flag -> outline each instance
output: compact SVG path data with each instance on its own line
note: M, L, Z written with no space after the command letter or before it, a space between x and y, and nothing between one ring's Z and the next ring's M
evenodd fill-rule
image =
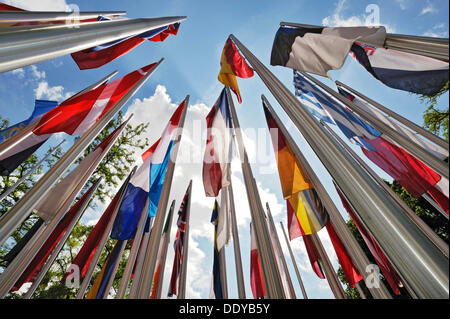
M162 238L158 249L158 253L156 261L156 270L154 275L152 291L151 294L150 299L155 299L160 297L156 295L158 286L162 280L164 271L163 267L166 258L169 239L169 224L171 224L174 205L171 205L166 220L161 236Z
M216 299L224 299L223 292L223 285L221 275L221 266L219 254L218 239L217 233L218 229L219 217L219 209L217 201L215 202L211 219L211 222L214 226L214 241L213 264L213 288L211 292L212 297Z
M239 89L236 78L236 76L243 78L248 78L252 77L254 73L252 68L247 64L245 60L240 54L236 47L230 38L228 38L223 49L220 62L221 68L218 76L218 80L225 85L230 87L230 88L236 95L240 104L242 101Z
M141 156L143 163L137 170L131 179L126 191L124 198L113 226L111 238L124 240L133 238L135 234L141 213L145 205L148 196L149 200L149 216L154 217L157 209L171 153L177 134L177 129L179 125L180 119L185 106L185 101L183 101L174 112L160 138L145 152Z
M296 237L316 233L326 225L329 219L328 214L322 204L305 170L298 161L286 139L267 107L263 104L264 112L271 137L276 157L280 181L282 186L283 196L287 201L288 220L289 232L291 240ZM293 219L298 219L298 224Z
M254 231L254 227L252 223L250 224L251 234L251 243L250 266L250 281L252 293L255 299L263 299L266 294L264 282L261 268L257 245L255 236Z
M123 128L124 128L128 121L126 121L119 126L88 154L79 164L76 168L72 171L61 181L54 186L50 192L42 199L38 203L34 210L43 220L50 221L61 210L65 209L64 205L66 205L68 199L71 198L73 199L83 186L101 161L115 142Z
M365 243L366 244L385 278L395 294L399 295L400 293L399 287L403 286L398 275L381 249L372 236L359 220L351 207L337 186L335 185L336 189L344 207L350 216L360 233Z
M319 253L311 238L311 235L304 235L306 236L302 236L304 242L308 257L310 261L313 270L319 278L324 279L325 279L325 275L323 269L322 264Z
M449 63L433 58L415 54L363 44L356 42L351 46L351 55L371 74L377 79L389 87L418 94L430 95L431 96L437 94L445 85L449 80Z
M73 53L71 55L73 59L81 70L97 68L102 66L125 54L141 44L142 43L147 40L154 41L163 41L171 34L176 35L179 29L180 23L176 23L170 25L150 30L143 33L104 44L98 46Z
M317 103L316 107L321 108L336 124L345 136L350 139L353 143L361 147L364 154L373 162L381 168L388 174L395 179L415 197L420 196L431 188L436 186L441 179L439 175L416 158L384 138L383 135L371 126L363 121L339 102L332 98L311 83L294 70L294 84L297 96L306 92L310 93L317 97Z
M217 204L218 214L218 223L216 229L216 234L217 248L219 252L225 245L228 245L231 239L231 210L228 191L232 191L228 187L223 189L220 193L220 205Z
M31 261L26 269L19 278L11 290L16 291L20 289L23 284L29 282L33 282L44 264L60 240L71 224L75 222L75 218L81 214L80 210L85 203L91 199L92 194L95 184L90 187L90 188L67 212L50 235L36 255Z
M178 215L177 225L178 227L175 240L174 245L175 254L173 264L171 277L169 287L168 296L171 297L174 295L177 295L178 283L181 271L181 267L184 261L183 254L185 242L185 234L186 226L188 222L187 217L187 208L189 204L190 198L189 199L190 185L185 194L179 210Z
M27 147L17 148L16 151L10 151L5 154L0 156L0 174L6 176L13 172L17 167L37 150L40 146L46 142L50 135L46 135L44 136L38 137L31 142ZM23 130L28 125L37 121L47 112L57 106L58 102L54 101L40 100L35 100L35 107L31 116L25 120L0 131L0 143L10 138Z
M349 286L353 288L356 286L354 285L363 279L363 278L358 271L351 260L345 247L335 229L331 221L326 225L326 228L328 233L337 256L342 269Z
M88 299L102 299L109 294L109 289L107 292L108 283L113 276L115 276L116 268L117 263L120 262L120 258L122 254L123 249L124 241L118 240L115 244L112 251L109 254L100 272L97 276L92 286L87 294L85 298Z
M384 27L294 27L281 26L276 33L272 48L271 57L271 65L279 65L291 68L295 70L312 73L324 76L328 76L328 71L332 69L340 69L343 65L348 54L355 40L368 41L383 46L386 35L386 31Z
M207 140L203 163L202 177L206 196L211 197L217 197L220 189L230 184L230 153L232 140L232 136L231 132L232 126L229 104L225 88L224 87L221 94L209 113L206 118L207 126Z

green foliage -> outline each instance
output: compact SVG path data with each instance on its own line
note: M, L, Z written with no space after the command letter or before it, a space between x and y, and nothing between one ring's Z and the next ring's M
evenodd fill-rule
M421 95L420 98L421 101L428 104L427 108L423 114L424 123L424 127L434 134L443 136L445 140L449 141L449 108L443 109L439 109L435 106L439 101L441 97L444 93L448 92L449 88L449 82L447 82L440 92L433 96Z

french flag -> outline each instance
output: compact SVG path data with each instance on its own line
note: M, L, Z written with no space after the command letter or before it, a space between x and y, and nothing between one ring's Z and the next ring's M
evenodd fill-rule
M66 100L43 115L30 131L20 137L20 142L8 147L4 148L0 154L0 162L10 163L12 161L17 160L17 156L30 151L34 152L41 145L54 133L64 132L70 135L82 135L105 113L121 99L136 83L156 65L155 63L149 65L132 72L125 76L111 82L103 84L83 94L79 94Z
M232 123L228 99L224 88L215 104L206 118L207 124L207 140L203 165L203 182L206 196L211 197L217 197L221 188L230 184L228 171L230 170L230 154L232 138L231 133Z
M119 240L126 240L134 238L139 220L146 203L147 198L149 198L149 216L155 216L170 156L178 131L177 130L181 116L185 106L185 101L183 101L176 110L169 121L160 139L157 141L145 152L141 156L143 164L139 166L136 172L130 180L127 189L115 220L111 234L111 238Z
M100 67L127 53L147 40L157 42L163 42L170 34L177 35L180 23L176 23L170 25L147 31L138 35L133 36L121 39L94 47L73 53L71 55L73 59L81 70L86 69L91 69Z

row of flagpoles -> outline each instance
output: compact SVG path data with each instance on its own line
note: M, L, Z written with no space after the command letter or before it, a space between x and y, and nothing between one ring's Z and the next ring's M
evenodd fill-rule
M236 94L238 101L242 101L235 77L249 78L255 71L312 148L331 176L344 206L362 235L394 294L403 286L413 298L448 298L448 246L408 208L323 120L318 120L308 108L309 102L294 95L235 36L230 35L222 54L219 80L226 85L207 117L208 132L205 159L213 153L213 163L204 162L203 179L206 195L216 199L211 220L215 230L213 275L211 297L228 299L225 246L233 239L238 297L246 297L231 177L231 145L236 142L251 215L251 287L254 298L297 298L268 203L264 208L247 154L237 114L230 91ZM83 213L101 181L97 180L72 207L75 198L127 124L129 118L98 146L64 179L60 179L87 147L160 65L163 59L111 82L112 74L65 101L17 134L0 144L0 160L32 138L45 141L51 133L62 132L82 136L42 178L0 220L0 243L4 243L33 211L44 220L0 276L0 296L4 297L12 290L17 290L25 282L34 282L24 297L30 298L55 259L77 221ZM188 95L174 113L160 139L142 155L143 164L133 169L88 237L72 264L78 266L81 285L77 292L77 298L107 298L127 242L132 241L131 246L116 298L161 298L167 252L175 202L167 210L178 150L189 102ZM335 298L345 299L346 295L317 233L322 227L326 228L349 284L356 287L363 298L368 298L361 286L361 279L368 280L367 268L371 263L353 236L329 195L266 97L262 94L262 107L270 130L275 129L278 134L272 137L284 197L287 205L289 238L285 237L303 297L308 298L288 241L298 237L303 238L313 270L319 277L327 280ZM3 72L65 54L79 52L105 43L124 39L180 22L184 17L143 19L118 19L81 22L76 27L64 25L17 26L14 32L0 31L0 71ZM395 143L425 163L443 179L448 179L448 168L439 156L400 132L356 103L304 72L295 72L294 77L296 90L312 92L322 104L331 103L329 114L340 115L333 107L343 105ZM168 295L186 299L186 291L192 185L191 180L178 212L177 233L174 245L175 253ZM87 96L95 96L94 101L108 98L102 112L93 118L83 117L71 128L63 127L75 103L84 103ZM448 144L340 82L338 86L346 89L442 148L448 158ZM109 237L116 241L93 285L88 286ZM382 284L378 286L365 285L373 298L392 298L387 288ZM9 24L21 22L18 14L0 15L0 22ZM219 138L215 134L213 128L232 129ZM63 278L66 282L78 273L74 270L66 273ZM53 18L46 15L44 19L60 21L62 16L55 14ZM392 36L385 40L390 45L401 38ZM443 215L448 218L448 212L438 203ZM437 49L427 56L435 56L441 52ZM151 35L140 35L137 43ZM36 14L37 22L44 18L41 14ZM417 46L407 49L417 53ZM161 175L155 182L154 172ZM120 12L103 14L118 16ZM126 52L119 50L115 58ZM32 48L29 43L40 43Z

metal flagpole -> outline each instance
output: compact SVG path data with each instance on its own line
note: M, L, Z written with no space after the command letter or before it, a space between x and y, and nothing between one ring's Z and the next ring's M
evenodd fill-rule
M92 126L80 138L42 178L35 184L33 188L18 201L14 207L9 210L7 214L3 215L0 221L0 244L4 242L24 220L35 206L38 201L46 195L57 181L103 129L109 122L134 94L147 80L164 60L162 59L145 75L113 106Z
M449 151L449 143L438 136L434 134L420 126L412 122L388 108L382 105L352 88L339 81L335 81L336 85L344 88L364 100L372 106L383 112L389 116L393 118L407 127L421 135L430 141L443 148Z
M360 107L337 92L305 72L300 72L303 76L325 91L334 98L349 108L370 124L376 129L385 134L385 136L395 141L411 154L415 156L439 174L449 179L449 173L448 164L443 161L434 155L430 153L391 127L375 117Z
M54 149L45 156L36 164L29 170L17 181L2 194L0 196L0 202L4 199L12 192L32 173L46 160L66 141L62 140Z
M155 297L157 299L161 299L162 287L164 276L164 272L168 247L173 220L175 204L175 200L173 200L171 206L169 210L170 217L167 222L167 230L166 230L163 242L162 248L162 252L161 261L162 259L158 283L158 284L156 288Z
M119 71L115 70L100 80L88 87L75 94L69 98L64 101L67 101L85 93L95 89L109 81L112 78L119 73L117 72Z
M126 246L127 241L125 240L123 241L122 241L120 249L119 256L116 261L113 268L112 272L109 279L104 291L104 296L103 294L102 299L107 299L109 295L109 292L113 283L118 268L123 254L123 252ZM106 262L108 261L105 261L105 265L106 267Z
M190 225L189 221L190 219L190 215L192 196L192 180L191 178L188 188L189 188L188 201L186 209L186 221L184 239L181 268L180 272L180 276L178 284L178 292L177 299L186 299L186 285L187 275L188 253L189 235ZM224 278L226 281L226 272Z
M230 185L226 187L229 196L230 206L231 220L232 228L233 244L235 260L238 294L239 299L246 299L244 281L242 262L240 247L240 243L237 225L236 213L232 183L230 177Z
M318 121L274 75L234 36L230 34L230 37L247 59L311 146L353 207L358 215L380 246L393 261L393 266L398 272L404 282L408 282L416 294L421 298L449 298L449 265L448 260L441 252L402 212L402 207L391 198L386 196L385 191L378 185L371 182L371 178L355 160L347 153L343 147L334 142L331 135L322 127Z
M446 61L449 61L449 38L438 38L421 36L417 36L397 34L387 33L384 45L384 48L388 49L392 49L413 54L417 54ZM287 22L281 22L280 25L285 26L309 28L321 28L324 26L320 26ZM358 41L368 45L379 46L372 43L359 40Z
M395 194L391 188L387 186L383 179L378 176L347 144L324 122L322 120L320 123L324 126L331 135L336 139L338 143L342 145L361 166L367 171L377 184L381 186L389 196L393 198L398 204L402 206L404 214L409 217L411 221L415 223L417 226L442 252L448 259L449 253L449 249L448 244L443 241L424 221L409 208L404 201Z
M35 22L46 21L44 22L61 21L67 21L66 23L70 23L69 21L75 21L91 19L95 19L101 16L118 16L125 15L127 11L91 11L76 12L64 11L19 11L21 12L13 11L0 11L0 23L8 23ZM27 27L36 27L36 25L32 26Z
M449 219L449 217L445 212L438 204L438 203L431 198L427 193L425 193L421 195L424 199L446 218Z
M254 181L250 165L248 161L248 156L244 144L242 134L233 101L228 87L226 87L226 93L229 101L234 133L239 151L242 169L250 210L253 226L254 224L255 234L261 266L262 274L266 290L267 298L272 299L281 299L283 296L283 291L279 277L275 266L273 253L270 249L270 241L264 217L264 210L261 203L256 184Z
M137 293L136 298L141 299L146 299L150 298L156 262L157 252L159 245L163 226L167 209L167 204L173 177L180 142L182 135L181 135L189 103L189 95L184 99L185 106L181 115L178 129L180 130L171 152L170 160L167 169L165 178L153 224L152 231L149 240L149 245L147 251L149 252L145 257L142 273L142 282Z
M145 75L113 106L93 125L86 131L83 135L66 153L35 185L28 193L24 195L8 213L1 218L0 222L1 226L0 230L1 236L0 242L3 243L31 211L35 206L38 201L48 193L53 185L88 146L123 106L145 82L161 62L161 61ZM44 241L36 239L36 243L29 243L28 250L24 248L18 256L22 256L24 258L15 258L13 267L8 267L3 273L0 278L0 296L5 296L26 267L26 263L41 247ZM62 211L52 219L45 228L46 233L38 239L43 239L57 223L64 212Z
M118 201L113 213L111 214L111 218L100 240L95 252L87 269L83 280L78 290L76 298L81 299L83 298L89 284L94 271L103 250L105 246L112 228L119 209L127 188L129 182L131 178L134 174L137 167L135 166L130 173L123 183L118 191L120 193Z
M146 224L148 218L149 202L149 198L147 198L146 203L142 212L138 225L135 237L134 237L132 246L131 247L127 263L122 276L118 291L115 297L117 299L123 299L125 296L132 273L133 269L136 264L136 270L134 276L132 286L129 295L129 299L133 299L135 298L132 292L133 287L138 284L137 280L140 273L138 270L137 258L145 255L147 246L147 238L143 236ZM146 236L149 233L145 233ZM142 241L142 247L140 246Z
M178 16L180 17L168 17L115 20L96 22L90 22L73 25L63 25L43 26L31 29L27 28L5 28L0 31L0 72L4 72L68 54L100 45L106 43L132 36L175 23L183 21L186 17Z
M335 229L352 260L361 275L366 279L371 275L365 271L367 266L373 264L369 260L359 244L354 237L348 228L342 216L319 179L288 131L278 116L265 96L261 95L263 103L267 108L290 147L296 158L307 173L321 201L328 213ZM384 285L380 285L379 287L371 287L369 290L375 299L390 299L391 295Z
M223 299L228 299L228 291L227 280L226 263L225 246L223 246L221 250L219 252L220 274L221 281L222 285L222 291Z
M277 250L281 255L277 257L280 259L283 270L286 275L286 281L287 287L284 287L285 291L288 290L290 296L286 296L286 298L291 299L296 299L296 295L295 292L286 262L284 255L282 252L282 248L280 242L277 231L276 230L274 222L269 205L266 201L266 205L267 217L268 223L271 230L271 234L273 234L274 238L274 245L276 245L277 246L273 248Z
M73 229L83 213L89 205L103 177L100 177L94 184L88 197L79 209L79 210L73 220L65 231L63 236L60 239L58 243L54 248L49 256L39 271L31 286L25 294L24 299L30 299L41 282L43 278L53 263L56 258L59 254L66 241L69 237Z
M290 243L285 230L282 222L280 221L281 228L282 228L285 239L288 249L295 272L303 295L303 299L308 299L304 285L299 271L296 263L295 258L292 251Z

